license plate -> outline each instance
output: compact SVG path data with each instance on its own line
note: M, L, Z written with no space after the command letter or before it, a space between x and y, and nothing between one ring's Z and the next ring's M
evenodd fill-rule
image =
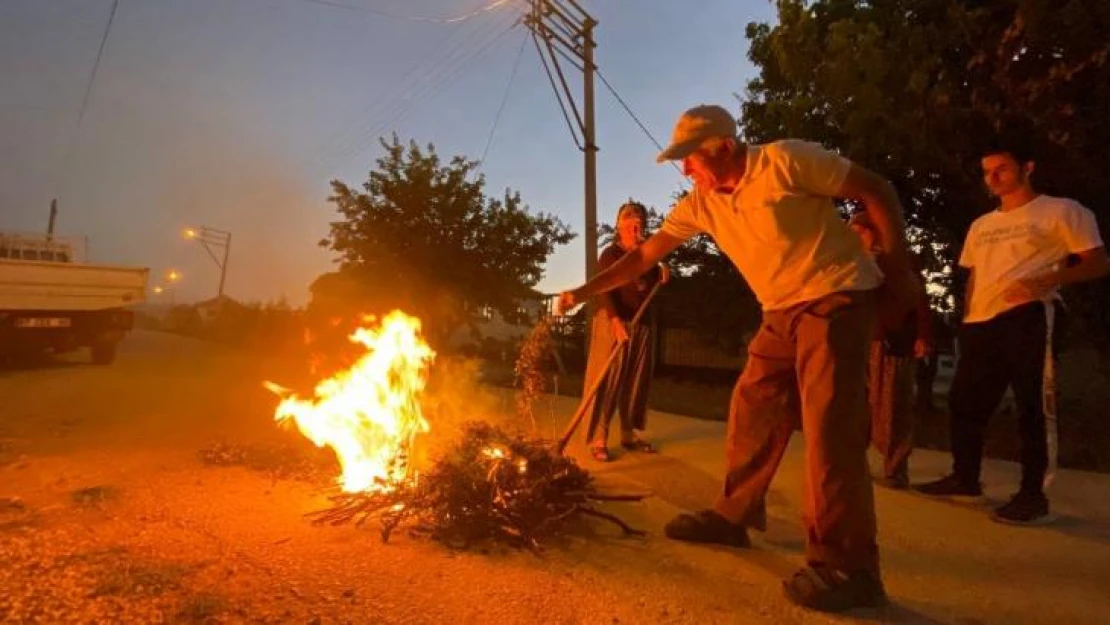
M19 328L67 328L71 326L71 319L64 317L37 317L33 318L17 318L14 325Z

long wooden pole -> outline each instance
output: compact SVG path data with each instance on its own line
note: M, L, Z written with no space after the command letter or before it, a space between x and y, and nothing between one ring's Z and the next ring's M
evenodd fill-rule
M624 342L618 342L613 348L600 374L592 383L587 391L583 396L582 400L559 441L556 448L557 453L562 454L580 423L590 402L597 393L602 383L607 377L610 369L620 351L625 346ZM659 280L653 287L639 308L629 325L630 334L640 321L649 304L663 283Z

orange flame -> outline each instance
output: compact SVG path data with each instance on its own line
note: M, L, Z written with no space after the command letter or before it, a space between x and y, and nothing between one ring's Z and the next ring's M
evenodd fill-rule
M315 387L314 398L304 399L273 383L265 382L266 387L283 397L275 412L275 419L282 424L292 423L319 447L327 446L334 450L343 470L338 482L345 492L388 490L409 475L408 459L416 436L429 430L418 401L427 381L427 371L436 354L420 336L420 320L395 310L385 317L378 328L360 327L348 339L366 347L367 353L348 369L322 381Z

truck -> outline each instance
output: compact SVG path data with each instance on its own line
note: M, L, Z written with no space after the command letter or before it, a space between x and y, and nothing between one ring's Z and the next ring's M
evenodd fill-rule
M49 235L0 232L0 356L13 357L35 352L67 353L88 347L93 364L106 365L115 360L119 343L134 326L134 311L130 308L145 301L149 269L87 263L77 254L85 250L71 238L60 238Z

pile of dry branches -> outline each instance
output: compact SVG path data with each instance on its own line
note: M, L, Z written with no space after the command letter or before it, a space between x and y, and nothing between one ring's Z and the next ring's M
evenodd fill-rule
M642 535L618 518L592 507L591 502L603 500L638 501L642 496L603 495L595 489L591 475L572 460L556 453L550 442L514 437L489 424L472 423L467 425L461 442L433 465L430 471L396 484L381 484L381 489L371 492L337 494L331 497L332 507L309 515L318 523L341 524L352 522L359 526L372 519L380 520L382 541L387 541L394 530L403 525L414 534L426 536L450 546L463 549L492 542L519 548L538 549L542 541L566 530L572 520L586 516L602 518L619 526L627 534Z

